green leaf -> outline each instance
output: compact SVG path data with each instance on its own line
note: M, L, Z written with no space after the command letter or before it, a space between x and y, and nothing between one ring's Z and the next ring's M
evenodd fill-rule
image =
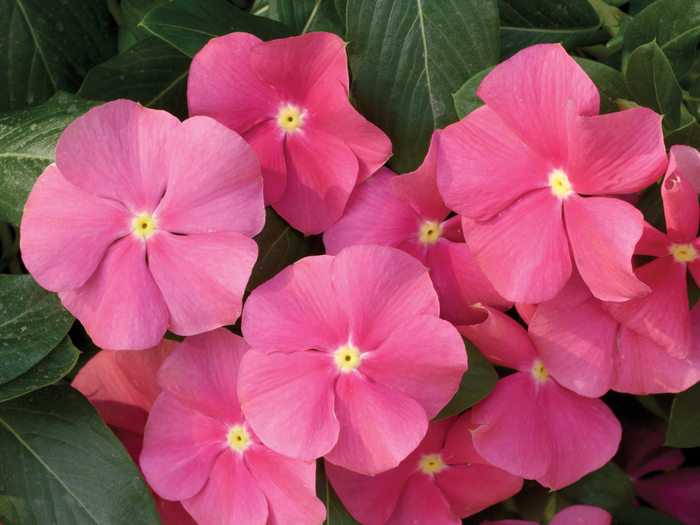
M349 62L354 75L357 101L363 115L383 130L392 141L394 155L388 162L397 174L416 170L424 160L433 131L459 120L451 97L471 76L498 62L498 20L495 0L390 0L378 3L374 0L349 0L347 4L347 33Z
M103 422L97 412L79 392L63 382L0 404L0 521L5 525L87 524L94 525L152 525L160 523L158 512L140 473L119 441Z
M629 58L626 71L626 79L628 90L638 104L652 109L658 113L664 115L663 124L669 129L677 129L681 124L682 91L673 74L668 60L655 41L635 48Z
M117 53L116 26L107 8L107 2L88 0L55 1L29 0L0 0L0 88L0 111L35 107L46 101L56 92L61 90L75 92L86 74L91 68Z
M667 149L674 145L685 145L693 147L697 149L700 148L700 126L697 121L693 118L690 122L682 126L678 129L665 134L664 137L664 142Z
M65 336L74 320L73 316L63 307L56 293L50 292L40 287L30 275L15 276L9 275L0 275L0 384L8 382L31 368L49 353Z
M492 364L482 354L473 343L463 337L468 357L468 370L462 377L458 391L449 402L433 420L443 419L462 412L466 410L487 396L494 388L498 379L498 375Z
M323 458L318 458L316 465L316 494L326 507L327 513L326 520L322 523L325 525L360 525L360 523L353 518L345 508L331 485L325 472L325 463Z
M611 525L683 525L683 523L672 517L647 507L629 507L614 515Z
M644 214L644 220L657 229L665 233L667 231L663 206L663 201L661 195L661 184L652 184L646 190L636 206Z
M166 4L170 0L121 0L120 5L126 25L125 27L133 34L137 41L152 36L152 33L143 27L138 26L147 13L160 6Z
M293 30L271 19L252 15L244 12L225 0L199 0L195 2L188 0L175 0L148 13L140 25L172 45L190 57L192 57L212 38L240 31L248 32L266 41L273 39L293 36Z
M299 35L315 31L324 31L343 36L345 32L345 27L337 12L334 0L296 0L292 3L288 0L270 0L269 5L270 12L269 17L283 23L290 27Z
M486 76L493 70L494 66L486 69L476 74L467 81L453 96L454 105L459 119L463 119L467 115L485 103L476 95L477 89Z
M690 114L693 118L697 120L700 116L700 77L698 77L693 83L690 87L687 93L684 93L683 97L685 101Z
M593 7L585 0L498 0L498 7L500 18L500 56L501 62L521 50L532 45L542 43L561 43L567 51L572 50L600 27L600 19Z
M605 114L619 111L619 107L615 101L620 99L629 100L631 97L626 84L625 77L622 73L610 67L595 61L574 57L575 60L592 80L599 92L600 96L600 114Z
M91 70L77 94L87 99L108 101L124 98L136 101L148 108L168 110L182 121L188 117L188 112L186 95L187 81L191 59L169 44L156 37L152 36L134 44L128 50Z
M665 445L680 448L691 448L700 446L700 383L696 383L695 385L675 396L671 409Z
M580 504L601 507L613 514L620 510L630 506L635 496L635 489L628 476L615 463L609 462L599 469L588 474L576 482L560 490L559 494L570 504Z
M666 421L668 421L673 400L675 396L672 394L650 394L646 395L636 395L635 397L639 403L651 413Z
M343 24L346 24L347 0L334 0L336 10Z
M57 93L47 102L38 108L8 113L0 116L0 219L16 225L20 224L24 206L37 178L49 164L55 161L55 148L61 134L68 124L98 104L66 93Z
M691 68L696 56L696 48L700 39L700 0L658 0L645 9L635 17L625 33L623 49L631 53L639 47L655 40L669 61L673 73L678 80Z
M80 352L72 343L70 337L66 335L51 352L28 371L12 380L0 385L0 402L15 398L48 385L62 378L71 371L78 359Z
M643 11L647 7L658 0L629 0L629 14L631 17L635 17Z

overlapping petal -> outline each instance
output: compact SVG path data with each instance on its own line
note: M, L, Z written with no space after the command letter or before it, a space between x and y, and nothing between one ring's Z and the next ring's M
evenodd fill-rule
M662 184L661 193L664 205L664 212L669 239L675 243L686 244L696 239L698 234L698 224L700 220L700 209L696 192L686 178L677 171L666 175Z
M415 474L407 482L397 504L394 512L385 525L402 525L412 521L418 523L430 523L436 525L460 525L461 521L450 510L449 503L438 487L433 477Z
M280 199L286 190L287 176L287 167L284 150L285 132L281 129L276 120L267 120L261 122L241 133L242 138L252 147L260 160L262 176L264 180L264 202L266 206L271 204Z

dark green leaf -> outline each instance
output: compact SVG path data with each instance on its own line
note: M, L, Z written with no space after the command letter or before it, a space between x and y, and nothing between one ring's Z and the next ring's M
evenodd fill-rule
M646 507L629 507L614 515L612 525L683 525L683 523L665 514Z
M80 352L72 343L70 337L66 335L51 352L28 371L12 380L0 385L0 402L15 398L48 385L66 376L77 362Z
M0 0L0 111L35 107L46 101L56 92L61 90L75 92L89 70L117 53L116 26L107 8L107 2L88 0L55 1L29 0Z
M658 0L629 0L629 14L631 17L635 17L643 11L647 7Z
M337 12L334 0L296 0L292 2L288 0L269 0L270 18L281 22L292 28L296 34L303 34L315 31L324 31L343 36L345 32L345 27Z
M613 514L631 504L635 496L635 489L628 476L615 463L609 462L599 469L586 475L578 481L560 490L561 496L570 504L580 504L601 507Z
M661 195L661 184L651 184L647 189L642 197L639 201L636 207L644 214L644 220L657 229L666 233L666 225L663 207L663 201Z
M629 100L631 96L627 88L624 75L618 71L601 63L590 60L574 57L576 61L596 85L600 95L600 114L604 114L619 111L619 107L615 101L619 99Z
M232 32L242 31L250 33L266 41L273 39L294 36L292 30L284 25L271 19L252 15L244 12L225 0L199 0L195 2L188 0L175 0L148 13L141 25L159 37L177 48L191 58L212 38L225 35Z
M0 404L0 521L5 525L83 525L152 525L160 523L158 512L142 477L122 445L102 421L97 412L79 392L63 382Z
M647 395L639 395L635 396L639 403L651 413L666 421L668 421L672 404L674 398L674 394L651 394Z
M696 120L692 119L691 121L678 129L664 135L664 141L667 149L674 145L687 145L697 149L700 148L700 126Z
M156 37L152 36L136 43L125 52L94 68L87 76L78 94L87 99L108 101L124 98L136 101L148 108L167 110L183 121L188 117L188 112L186 95L187 81L191 59L169 44Z
M656 40L657 44L668 59L673 73L679 79L690 69L695 59L697 45L700 40L700 0L658 0L641 12L626 30L623 47L627 51L631 53L640 46Z
M26 201L36 180L46 167L55 160L55 148L61 134L68 124L98 104L66 93L58 93L40 107L34 109L8 113L0 117L0 219L19 226Z
M317 459L316 480L316 494L326 507L327 513L326 520L322 523L325 525L360 525L360 523L353 518L345 508L331 485L325 472L325 463L323 458Z
M561 43L567 51L576 47L600 27L600 18L590 4L585 0L498 0L501 30L500 35L500 56L502 61L512 56L521 50L532 45L542 43Z
M700 76L695 81L690 87L687 93L684 93L683 96L690 114L696 120L700 118Z
M146 14L161 5L168 3L169 0L121 0L120 5L126 25L125 26L134 36L138 41L153 35L146 28L138 26Z
M476 94L477 89L486 76L493 70L493 67L489 67L470 78L453 96L455 109L460 120L476 109L485 104Z
M378 3L374 0L349 0L347 6L347 24L348 56L354 76L358 103L364 116L383 130L392 141L394 154L389 163L398 174L416 170L424 160L433 131L458 120L452 96L469 78L498 61L498 18L494 0L390 0Z
M30 275L15 276L7 275L0 275L0 384L5 383L30 369L43 358L64 338L75 318L63 307L56 293L47 291L40 287Z
M462 377L458 391L449 402L433 420L443 419L462 412L466 410L487 396L494 388L498 379L498 375L493 366L474 345L468 340L463 337L468 357L468 370Z
M347 2L349 0L334 0L335 6L336 6L336 10L343 24L346 24L346 20Z
M676 395L671 408L670 416L665 445L680 448L690 448L700 446L700 383L698 383L688 389Z
M655 41L635 48L629 58L626 71L626 79L628 90L638 104L652 109L658 113L664 115L663 124L669 129L677 129L681 123L682 91L672 72L671 67L666 57Z

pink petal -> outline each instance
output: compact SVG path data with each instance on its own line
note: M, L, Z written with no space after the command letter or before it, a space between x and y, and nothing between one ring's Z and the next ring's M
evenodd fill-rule
M450 417L435 421L430 422L425 436L419 445L407 459L416 456L416 462L420 456L440 453L444 446L447 434L457 419L457 416L450 416Z
M586 301L592 298L593 296L589 288L583 280L578 270L574 267L570 278L560 292L552 299L543 303L548 308L558 310L570 310L578 307Z
M524 324L529 325L534 315L538 305L534 304L513 304L520 318L526 323Z
M683 175L691 184L696 194L700 193L700 153L694 148L683 145L676 145L671 147L670 154L669 164L675 163L675 169Z
M619 450L614 461L634 480L644 475L655 471L675 469L684 463L685 458L681 450L670 447L664 447L665 435L655 430L623 422L623 435Z
M38 179L25 206L21 226L20 236L22 259L27 268L41 286L52 291L68 291L82 286L93 273L112 243L132 231L133 216L121 203L93 195L67 181L61 174L55 164L50 164Z
M169 330L180 335L192 335L236 322L242 310L242 297L257 256L257 244L250 238L235 232L222 232L180 236L157 230L148 240L149 267L166 301L170 315Z
M117 352L114 359L117 366L121 371L123 375L144 397L151 405L162 391L157 381L157 374L160 367L167 357L180 345L176 342L162 339L156 346L142 351L131 351Z
M410 523L437 525L460 525L461 521L450 511L449 503L438 487L433 476L424 475L416 472L407 482L397 504L394 512L385 525L402 525Z
M605 301L624 301L631 298L647 295L650 291L648 287L637 279L633 273L631 261L635 246L641 235L643 227L643 218L641 212L625 202L614 198L596 197L586 199L571 193L564 203L564 212L568 236L576 265L582 277L595 297Z
M698 501L700 501L700 466L690 468L682 468L669 472L665 472L657 476L646 479L640 479L635 482L635 488L638 496L658 510L676 518L687 525L700 525L700 517L698 513Z
M129 235L112 244L95 272L82 287L72 291L58 293L62 303L85 327L92 340L98 347L117 350L128 349L139 350L155 346L166 332L168 320L168 310L163 296L146 265L146 244L134 235Z
M264 182L264 202L266 206L274 203L280 199L285 192L287 181L287 167L284 148L285 132L278 124L276 120L266 120L241 133L242 137L253 149L260 160L261 172Z
M150 486L161 496L170 500L180 500L193 496L199 492L210 477L211 470L220 453L228 448L227 437L228 429L222 422L187 408L166 393L162 393L155 402L150 413L144 436L143 450L140 459L140 466Z
M656 257L666 257L669 253L669 249L672 244L667 235L658 230L645 221L644 223L642 235L635 248L634 254L648 255Z
M167 173L168 138L180 124L179 120L165 111L147 109L133 101L117 100L92 109L88 113L72 122L61 135L56 150L56 163L63 176L70 182L95 195L120 201L134 214L153 213L165 190Z
M457 391L463 374L467 369L466 353L462 339L456 329L449 323L433 316L417 316L399 326L380 347L373 351L363 354L361 363L358 370L374 382L402 392L418 402L426 412L428 419L432 419L449 401Z
M607 511L599 507L583 505L575 505L562 510L550 521L550 525L610 525L612 520L611 514Z
M337 445L324 456L330 462L362 474L375 475L395 467L413 451L426 434L428 423L424 409L410 397L396 390L371 382L359 372L340 373L335 386L336 395L335 412L340 424L340 430Z
M340 306L331 286L330 268L334 257L326 256L317 256L303 259L286 268L276 276L258 287L249 295L242 317L242 330L247 342L254 347L285 352L299 351L311 348L331 352L348 343L348 323L346 315Z
M341 307L345 310L350 326L350 342L361 350L373 350L383 343L395 329L403 323L419 315L439 315L439 302L426 269L412 257L396 249L381 246L361 245L347 248L334 257L331 268L331 284Z
M579 115L588 116L598 115L599 106L599 94L592 81L574 60L569 56L560 44L542 44L525 49L495 68L482 82L477 91L477 95L502 118L505 123L527 144L545 158L552 169L564 168L567 158L567 102L572 98L576 103Z
M254 431L267 446L282 454L299 459L308 460L322 456L332 449L338 439L339 424L334 412L335 398L334 385L338 372L333 356L312 350L287 354L277 352L267 353L251 348L243 357L239 374L238 392L244 414Z
M552 169L543 159L506 126L499 116L489 106L484 106L471 113L464 119L445 128L440 137L437 156L437 185L447 206L461 215L480 220L488 220L501 212L528 192L549 186L548 176Z
M676 171L666 175L662 184L661 193L664 205L664 211L669 238L675 243L686 244L696 239L698 232L698 224L700 220L700 209L696 192L685 177Z
M533 304L551 299L564 285L571 274L572 263L562 218L562 200L554 195L548 188L528 193L514 203L502 213L488 221L474 223L470 227L463 222L465 237L478 263L499 294L510 301Z
M444 442L444 446L440 454L441 457L445 463L450 465L469 464L481 464L490 465L476 450L473 444L472 431L476 429L479 425L472 422L471 411L467 411L459 416L449 429Z

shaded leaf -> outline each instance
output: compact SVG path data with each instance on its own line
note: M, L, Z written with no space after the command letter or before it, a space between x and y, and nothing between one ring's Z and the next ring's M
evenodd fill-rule
M64 338L75 318L62 306L57 294L41 288L30 275L15 276L9 275L0 275L0 384L7 382L30 369L43 358Z
M360 525L360 523L353 518L345 508L331 485L325 472L325 462L323 458L319 458L316 463L316 494L326 507L327 515L323 525Z
M486 76L493 70L494 66L486 69L478 73L469 79L453 96L456 111L460 120L473 111L485 103L476 95L477 89Z
M334 0L335 6L336 6L336 10L343 24L346 24L347 0Z
M629 507L614 515L611 525L683 525L683 523L672 517L647 507Z
M644 214L644 220L657 229L665 233L667 232L664 212L663 207L663 201L661 195L661 184L653 184L648 187L636 206Z
M692 117L697 120L700 116L700 77L698 77L693 83L690 87L687 93L684 93L684 98L689 112Z
M691 448L700 446L700 383L698 383L688 389L676 395L671 408L668 429L666 435L666 440L665 445L680 448Z
M667 149L674 145L687 145L697 149L700 148L700 126L697 121L693 118L690 122L683 125L679 128L664 135L664 142Z
M334 0L296 0L292 2L288 0L269 0L269 17L283 23L292 28L295 33L299 35L316 31L324 31L343 36L345 32L345 26L338 13Z
M620 72L610 67L595 61L574 57L575 60L592 80L599 92L600 98L600 114L605 114L619 111L619 107L615 102L620 99L627 100L631 97L626 84L625 76Z
M354 74L357 102L363 115L386 133L393 143L393 156L388 162L396 173L412 172L421 165L427 152L433 131L458 120L452 96L470 77L498 62L498 20L495 0L392 0L378 3L373 0L347 0L347 34L349 63Z
M3 487L0 497L0 521L5 525L44 525L55 523L63 525L84 524L97 525L150 525L161 523L154 502L137 468L122 445L102 421L97 412L79 392L63 382L0 404L0 483Z
M609 462L599 469L588 474L576 482L560 490L559 494L571 505L580 504L601 507L613 514L620 510L630 506L635 496L635 489L628 476L615 463Z
M125 22L125 26L129 32L133 34L136 40L141 40L151 36L153 34L144 27L140 27L139 24L148 13L161 5L168 3L169 0L121 0L120 5Z
M632 17L636 17L643 10L647 7L658 0L629 0L629 15Z
M643 407L653 414L666 421L668 421L672 404L674 398L674 394L651 394L647 395L636 395L635 397Z

